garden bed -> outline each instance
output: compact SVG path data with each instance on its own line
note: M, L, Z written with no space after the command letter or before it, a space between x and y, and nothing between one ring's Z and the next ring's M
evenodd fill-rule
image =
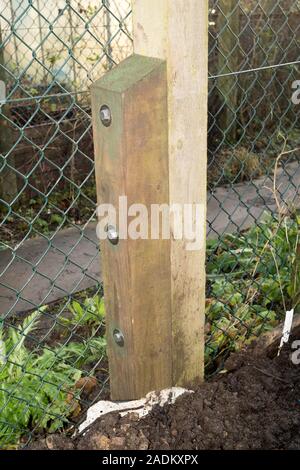
M31 449L90 449L94 450L147 449L161 450L242 449L300 449L300 382L299 365L295 365L291 360L291 345L294 339L299 339L300 328L294 332L289 346L284 349L278 358L276 354L278 342L272 343L273 347L261 348L254 344L239 353L235 353L227 360L224 371L198 388L194 393L182 395L174 404L154 408L147 417L139 420L135 412L123 418L117 413L109 414L95 421L86 433L73 439L62 434L53 435L39 440L31 445Z

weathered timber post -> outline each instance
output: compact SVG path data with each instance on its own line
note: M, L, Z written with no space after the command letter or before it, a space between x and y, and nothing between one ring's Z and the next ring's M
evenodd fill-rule
M107 314L107 331L111 392L112 399L122 400L139 398L150 391L172 386L189 386L203 379L205 286L205 241L207 126L207 92L208 10L207 1L189 0L134 0L133 5L135 54L126 60L95 83L92 89L92 102L98 202L111 204L119 211L119 196L126 196L128 208L133 204L143 204L151 214L151 205L197 205L201 210L201 223L197 231L198 246L189 251L190 238L177 239L175 221L171 217L171 237L163 240L161 227L159 237L155 239L124 239L120 235L121 227L107 227L111 239L101 241L105 301Z

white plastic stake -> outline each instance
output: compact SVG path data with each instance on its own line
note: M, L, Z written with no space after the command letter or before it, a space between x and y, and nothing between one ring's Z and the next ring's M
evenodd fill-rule
M5 84L3 80L0 80L0 102L3 102L4 104L6 97L6 88Z
M288 343L292 327L293 318L294 314L294 309L291 310L286 312L285 320L283 329L283 333L279 347L278 352L278 357L284 344Z

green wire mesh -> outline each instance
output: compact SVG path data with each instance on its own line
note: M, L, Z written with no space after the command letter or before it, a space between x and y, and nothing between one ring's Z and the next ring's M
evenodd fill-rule
M96 199L89 88L94 80L132 53L131 6L129 0L76 1L48 0L23 1L3 0L0 9L0 80L5 83L6 97L0 99L0 448L24 447L37 435L62 429L73 432L90 404L108 395L108 377L104 335L105 328L98 246L95 234ZM237 350L281 321L287 309L299 304L299 271L297 262L299 226L299 148L300 135L299 106L293 102L293 83L300 78L300 5L298 0L210 0L209 19L209 80L207 273L206 371L210 374L222 369L230 352Z
M283 1L277 2L266 0L254 1L218 0L211 3L209 23L209 87L208 222L207 279L206 372L211 374L223 366L230 352L238 350L253 339L282 321L286 310L298 305L299 271L296 262L299 230L299 144L299 106L293 100L293 88L299 76L300 41L299 26L300 4L296 1Z

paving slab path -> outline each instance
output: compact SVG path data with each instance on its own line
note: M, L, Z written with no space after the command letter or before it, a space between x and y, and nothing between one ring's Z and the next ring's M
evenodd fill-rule
M101 282L101 264L95 227L97 223L93 222L84 227L78 226L60 231L49 240L47 237L28 240L14 250L8 249L0 252L0 316L4 316L30 310L38 306L49 303L81 290L94 286ZM238 184L230 187L220 187L208 195L207 237L215 237L227 232L233 232L250 227L257 220L261 218L265 210L269 210L273 212L277 210L275 199L272 192L273 184L273 175L263 177L251 182ZM280 204L285 205L293 204L300 208L300 162L294 162L281 167L276 178L277 193Z

